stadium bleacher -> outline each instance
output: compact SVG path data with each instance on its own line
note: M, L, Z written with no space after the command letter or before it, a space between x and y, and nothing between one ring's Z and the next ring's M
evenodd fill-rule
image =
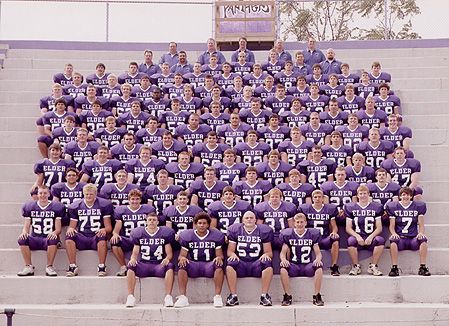
M0 223L0 308L13 307L17 310L13 325L37 324L66 325L93 325L103 321L111 325L123 325L126 319L130 325L139 325L150 322L163 325L239 325L244 320L247 325L336 325L341 324L380 325L447 325L449 321L448 295L449 291L449 224L447 220L449 181L449 112L449 47L436 48L428 47L404 49L336 49L338 60L349 63L352 71L368 70L374 60L380 61L384 70L392 74L392 88L402 101L403 124L413 129L412 150L422 165L420 181L428 209L425 219L429 244L428 265L433 275L427 279L416 275L419 263L417 252L400 252L399 263L403 273L399 278L363 276L355 278L346 275L350 268L346 250L341 248L340 259L348 264L341 266L342 275L338 278L330 276L326 267L322 292L326 304L324 308L312 307L310 300L313 291L312 280L303 278L292 281L294 305L288 308L279 306L282 293L279 277L275 276L271 286L274 307L267 309L258 308L259 280L249 279L239 282L240 307L217 310L208 303L213 295L212 280L199 279L190 282L188 295L191 300L191 307L181 310L163 309L160 303L163 291L163 282L158 279L143 279L138 282L136 297L142 301L134 310L125 310L123 304L126 299L126 280L112 276L119 267L110 251L106 263L111 276L99 279L96 275L97 256L95 252L80 252L78 260L82 276L68 279L63 275L67 265L65 250L59 249L55 264L60 277L50 278L44 276L45 252L33 252L33 262L36 267L36 277L20 278L15 274L24 266L16 240L22 228L21 206L29 197L29 190L34 180L33 165L40 157L36 144L35 120L40 115L38 106L39 98L50 93L53 75L61 70L68 61L84 76L93 73L97 62L104 62L108 71L117 75L126 71L130 61L142 62L144 51L100 51L23 49L17 46L7 50L0 77L0 210L3 214ZM387 248L378 266L387 275L391 264ZM189 62L193 63L201 51L188 51ZM257 61L265 61L266 52L255 52ZM163 52L154 51L155 62ZM369 262L362 260L363 271ZM223 291L223 298L228 294L226 285ZM230 58L231 53L225 52L225 57Z

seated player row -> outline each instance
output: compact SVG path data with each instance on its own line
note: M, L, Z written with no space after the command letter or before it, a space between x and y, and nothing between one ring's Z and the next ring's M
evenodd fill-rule
M249 107L252 97L259 97L263 103L263 108L268 109L275 113L280 113L291 108L293 99L298 97L302 106L313 112L319 112L328 111L329 100L336 98L339 108L344 111L353 112L365 108L365 100L369 97L374 97L374 105L388 114L395 113L400 113L400 99L395 95L391 94L389 84L379 84L377 90L361 89L354 84L338 85L336 75L331 75L330 82L322 85L314 82L308 86L304 78L300 77L293 87L282 84L274 86L273 77L267 77L262 80L263 84L257 87L244 86L240 77L235 79L231 85L223 89L210 75L206 76L204 86L195 87L192 83L184 84L181 75L176 75L175 83L159 86L152 86L147 77L143 78L142 85L133 86L127 83L119 87L119 92L115 94L99 94L99 89L92 85L84 85L82 91L63 93L63 89L59 84L55 84L51 95L43 97L40 102L40 106L42 114L55 109L55 103L57 99L65 99L68 111L74 111L79 115L84 112L92 109L92 103L99 100L102 108L117 115L128 112L131 108L132 102L137 101L141 102L142 110L159 117L160 113L171 107L171 100L176 98L180 101L181 111L204 113L213 101L221 102L221 113L230 113Z
M128 275L128 296L127 305L132 307L135 278L151 276L165 277L167 294L165 301L166 306L174 305L170 299L173 282L172 246L182 249L178 259L180 269L186 271L178 273L181 296L175 306L182 307L188 305L186 294L187 277L214 277L216 294L214 304L221 300L221 288L223 281L223 272L216 271L223 268L224 262L222 247L227 248L227 264L226 271L230 293L227 302L228 306L238 304L236 289L237 277L262 277L261 305L272 305L268 290L273 273L272 258L272 246L281 250L281 279L285 292L283 304L291 304L289 276L316 276L314 301L322 301L319 294L322 276L321 249L331 249L332 259L338 258L339 236L336 221L338 213L335 205L323 203L323 193L317 189L312 193L313 203L300 205L298 209L290 203L283 201L281 192L278 188L270 191L269 200L256 205L253 212L247 208L243 210L233 210L238 214L224 214L230 223L226 231L213 229L208 231L209 226L218 227L217 217L210 213L214 221L207 215L201 215L201 210L191 211L191 206L185 206L189 195L183 191L178 194L178 204L175 208L181 218L183 213L189 215L190 229L177 233L169 221L166 226L158 227L159 221L154 209L148 205L141 205L142 194L138 189L129 192L129 205L114 208L109 201L97 197L97 188L93 185L84 185L83 198L70 205L68 211L70 223L66 233L66 249L69 261L67 276L77 276L76 250L97 250L99 258L98 276L106 276L107 234L112 232L111 242L114 254L122 267L117 275ZM46 275L57 276L52 265L56 254L62 219L66 213L62 204L49 201L49 189L44 186L38 189L38 200L26 203L22 209L25 220L23 231L19 237L19 243L26 266L18 275L26 276L35 275L31 261L31 250L44 250L48 251ZM385 241L381 235L384 210L382 204L369 200L370 193L367 186L358 186L357 191L358 201L346 204L343 209L348 237L347 243L353 266L349 274L354 276L361 273L357 252L362 249L373 250L372 259L367 272L376 276L383 275L377 265L383 250ZM420 262L419 275L431 275L426 265L427 241L424 230L425 203L412 200L412 190L406 187L399 191L400 200L388 203L385 210L389 218L392 266L389 276L398 276L397 252L404 249L419 250ZM223 205L237 206L232 187L226 187L223 192ZM123 253L131 250L132 254L127 270ZM333 260L332 275L339 275L338 267ZM116 221L113 231L111 221L113 214ZM312 264L312 249L315 254L315 260ZM197 222L202 219L207 220L202 225ZM211 204L217 206L221 202L215 202ZM304 238L306 224L308 229ZM295 216L298 211L301 217Z

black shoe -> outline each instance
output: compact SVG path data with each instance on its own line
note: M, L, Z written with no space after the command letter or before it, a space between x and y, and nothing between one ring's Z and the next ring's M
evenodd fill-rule
M226 300L226 306L234 306L239 305L239 301L237 295L233 294L229 294L229 295Z
M292 295L290 295L286 293L284 293L283 298L281 305L284 306L288 306L292 304Z
M418 274L422 276L431 276L431 274L427 266L425 265L421 265L419 269Z
M267 292L266 294L262 294L260 300L260 305L267 306L272 306L272 300L269 294Z
M333 276L340 276L339 267L339 266L335 264L330 267L332 277Z
M320 293L315 294L317 295L313 295L313 304L317 306L324 306L324 302L323 301Z
M394 264L391 268L390 273L389 271L389 276L391 277L395 277L399 276L399 270L397 266L395 265Z

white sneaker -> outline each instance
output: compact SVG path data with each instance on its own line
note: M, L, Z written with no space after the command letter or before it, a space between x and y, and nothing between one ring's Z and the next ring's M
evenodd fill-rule
M223 307L223 301L221 295L215 295L213 298L213 303L214 307L220 308L218 307Z
M134 295L130 294L127 297L127 298L126 302L125 307L131 308L129 307L134 307L136 302L136 297L135 299Z
M171 295L167 294L164 299L164 307L173 307L174 305L173 301L173 297Z
M181 308L189 306L189 302L187 297L185 295L181 295L177 297L177 300L175 304L174 305L175 308Z
M356 265L353 265L349 273L349 275L354 276L361 274L361 268L359 264L354 264Z
M45 270L46 274L46 276L55 277L57 276L57 274L53 266L52 265L48 265L50 266L47 266Z
M127 268L124 264L124 266L121 266L119 271L116 274L116 276L122 277L127 275Z
M375 264L371 264L373 263L369 264L368 270L367 271L368 273L373 275L374 276L381 276L384 274L377 268L379 267Z
M17 273L18 276L33 276L34 274L34 266L32 265L26 265L23 270Z

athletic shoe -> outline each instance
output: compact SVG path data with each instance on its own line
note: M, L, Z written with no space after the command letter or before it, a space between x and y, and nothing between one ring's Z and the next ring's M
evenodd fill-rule
M78 266L74 265L76 266L69 266L68 271L67 269L66 276L68 277L72 277L77 276L79 271Z
M99 277L103 277L107 275L106 268L106 266L104 265L102 266L98 265L97 270L97 274Z
M283 298L281 305L284 306L288 306L292 304L292 295L290 295L286 293L284 293Z
M223 301L221 295L215 295L213 298L213 306L218 308L223 307Z
M371 264L373 263L369 264L369 266L367 270L368 273L373 275L374 276L381 276L384 274L377 268L379 267L375 264Z
M46 272L46 276L55 277L57 276L57 274L53 266L52 265L48 265L50 266L47 266L45 270Z
M427 266L425 265L421 265L419 269L418 274L422 276L431 276L431 274Z
M339 266L335 264L330 267L332 277L333 276L340 276L339 267Z
M17 275L22 277L25 276L33 276L34 274L34 266L32 265L26 265L23 270L17 273Z
M171 295L167 294L164 299L164 307L173 307L174 305L173 301L173 297Z
M395 277L399 276L399 270L397 266L395 265L394 264L391 268L390 273L389 271L389 276L391 277Z
M125 307L129 308L134 307L136 302L136 297L135 299L134 295L130 294L127 297L126 304L125 302Z
M349 273L349 275L354 276L361 274L361 269L360 264L357 264L353 265Z
M122 277L127 275L127 267L125 266L121 266L119 271L115 274L117 275L115 276Z
M317 295L313 295L313 304L317 306L324 306L324 302L323 301L320 293L315 294Z
M272 300L269 294L267 292L266 294L262 294L260 300L260 305L267 306L272 306Z
M174 305L175 308L183 308L189 306L189 302L187 297L185 295L182 295L178 296L176 301Z
M226 300L226 306L234 306L239 305L239 301L237 295L235 294L229 294L229 295Z

